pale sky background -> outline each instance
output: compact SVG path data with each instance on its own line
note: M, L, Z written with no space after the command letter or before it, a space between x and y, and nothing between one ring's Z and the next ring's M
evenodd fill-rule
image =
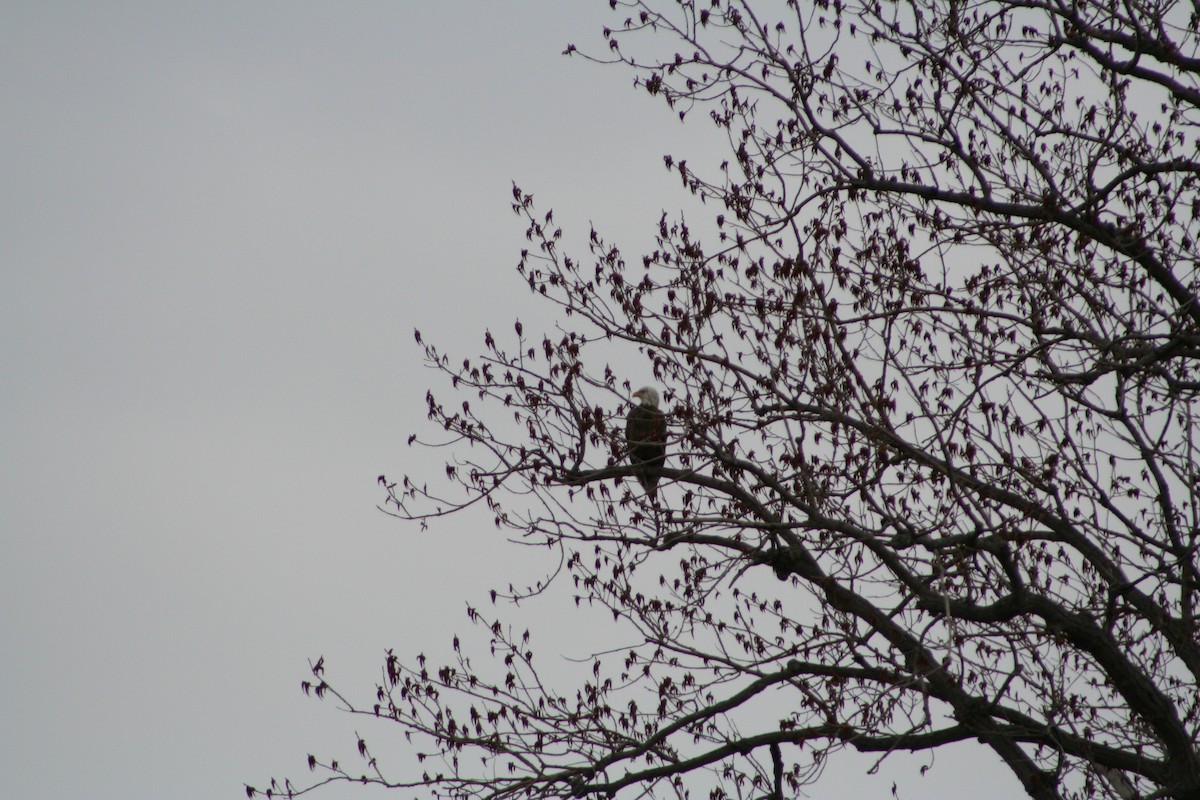
M650 242L659 214L687 201L662 165L663 152L700 157L721 144L701 121L684 126L632 84L630 73L560 56L567 42L602 50L599 27L613 19L601 0L514 2L5 2L0 5L0 798L236 798L274 774L304 778L306 753L352 757L357 721L300 695L308 659L324 655L337 685L368 691L388 646L407 658L442 646L465 625L466 603L484 604L489 586L539 574L528 549L505 545L488 520L457 519L424 533L381 514L375 476L423 469L404 439L424 421L424 394L432 379L411 336L414 327L460 354L474 354L487 326L508 331L514 317L539 314L514 271L524 229L508 207L514 179L578 237L590 221L632 254ZM902 798L958 797L1019 796L1013 779L965 753L943 754L924 783L911 765L899 770ZM864 762L808 795L890 797L892 775L867 781ZM338 787L316 797L380 797L377 791ZM550 643L545 649L586 654L588 642Z

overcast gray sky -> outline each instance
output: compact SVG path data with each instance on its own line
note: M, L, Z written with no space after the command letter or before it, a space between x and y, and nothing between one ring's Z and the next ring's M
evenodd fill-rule
M421 470L404 441L424 418L424 392L432 379L411 339L414 326L459 352L476 350L484 330L535 313L514 270L524 231L508 205L514 179L579 236L590 220L632 253L649 240L660 212L684 202L660 156L702 147L710 132L686 127L631 86L632 75L559 56L566 42L597 45L608 4L586 0L519 2L57 2L0 2L0 615L0 797L26 798L232 798L273 774L303 775L306 752L352 754L354 721L300 696L307 660L324 654L338 683L369 689L387 646L407 656L440 645L464 625L465 603L482 603L499 569L516 578L539 573L526 549L506 547L491 527L464 519L423 534L378 512L377 474ZM910 797L960 793L954 773ZM1009 795L1012 782L975 788L975 797ZM812 796L835 796L856 785L850 778ZM890 795L890 780L880 780L872 796ZM320 796L379 796L355 789Z

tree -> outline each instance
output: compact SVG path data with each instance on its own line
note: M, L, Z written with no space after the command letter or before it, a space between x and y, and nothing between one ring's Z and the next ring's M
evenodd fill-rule
M604 606L634 641L594 660L594 673L570 688L545 679L526 636L472 611L491 637L494 666L464 656L441 668L389 654L375 698L363 705L333 691L319 665L309 689L401 727L438 766L408 777L386 775L363 741L369 781L463 799L708 793L711 798L794 795L841 748L884 755L973 741L1003 761L1032 798L1200 798L1200 645L1198 639L1200 305L1196 304L1200 200L1200 8L1166 0L880 0L617 2L604 54L583 56L633 70L637 85L691 123L706 118L728 141L730 160L706 169L665 157L706 212L659 220L656 250L631 261L593 230L589 256L570 255L561 230L517 187L512 197L532 241L518 268L534 295L562 312L558 330L486 337L482 356L461 362L422 342L431 363L452 377L454 401L428 396L429 417L454 439L445 492L420 475L385 483L393 513L422 521L486 503L499 527L562 552L564 581L579 603ZM656 502L635 487L620 424L640 358L664 387L671 443ZM359 772L312 759L328 780L360 779Z

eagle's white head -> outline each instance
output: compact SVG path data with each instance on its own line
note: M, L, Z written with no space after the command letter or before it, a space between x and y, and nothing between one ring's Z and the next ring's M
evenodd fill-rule
M639 389L632 394L633 398L639 400L641 405L655 409L659 408L660 398L659 392L654 387L646 386Z

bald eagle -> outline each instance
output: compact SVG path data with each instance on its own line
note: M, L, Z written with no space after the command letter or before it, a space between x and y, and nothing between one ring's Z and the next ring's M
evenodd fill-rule
M651 499L655 498L657 484L660 478L660 470L665 460L666 446L666 419L663 411L659 409L660 396L657 390L651 387L644 387L632 393L632 397L640 402L629 413L626 424L626 438L630 460L635 468L635 475Z

